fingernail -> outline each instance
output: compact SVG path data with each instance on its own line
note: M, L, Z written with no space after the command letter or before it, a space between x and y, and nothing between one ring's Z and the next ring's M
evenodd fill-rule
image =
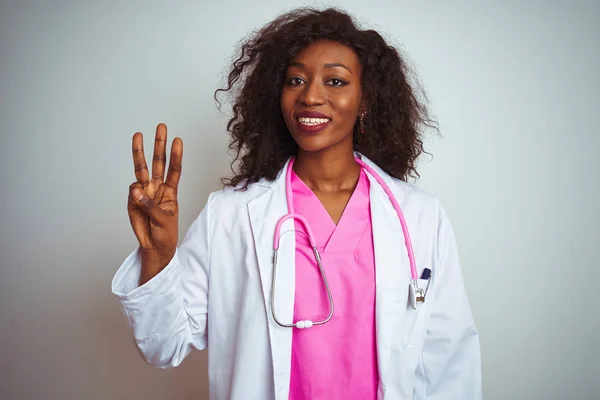
M133 192L133 196L135 200L139 201L143 198L143 194L141 190L139 189L135 189Z

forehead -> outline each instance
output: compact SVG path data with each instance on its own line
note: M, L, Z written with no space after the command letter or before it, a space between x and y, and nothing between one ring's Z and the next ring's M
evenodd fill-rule
M295 56L290 61L290 63L299 63L303 64L308 68L317 68L321 67L325 64L334 63L342 63L350 69L358 72L361 68L360 60L354 50L346 46L336 42L323 40L315 42L303 49Z

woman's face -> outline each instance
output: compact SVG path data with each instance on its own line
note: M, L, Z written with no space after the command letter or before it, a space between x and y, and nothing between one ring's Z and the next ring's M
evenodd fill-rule
M286 72L286 77L281 94L281 109L288 129L301 150L312 152L327 150L338 147L352 151L352 132L362 105L362 91L361 84L362 68L357 55L353 50L343 45L329 41L319 41L308 46L291 59Z

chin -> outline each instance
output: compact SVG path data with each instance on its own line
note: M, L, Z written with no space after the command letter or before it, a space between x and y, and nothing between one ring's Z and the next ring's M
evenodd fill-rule
M329 139L325 137L316 137L318 136L311 137L307 137L303 135L299 137L294 135L294 138L298 146L302 151L309 152L319 152L331 148L335 143Z

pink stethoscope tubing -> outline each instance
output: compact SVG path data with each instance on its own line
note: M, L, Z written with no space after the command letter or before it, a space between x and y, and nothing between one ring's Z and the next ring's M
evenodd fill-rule
M322 265L320 255L317 249L312 231L306 219L300 215L295 213L292 198L291 175L294 162L294 157L289 162L287 167L285 181L286 185L286 197L288 213L280 218L277 223L275 228L273 245L274 249L273 266L273 275L271 289L271 307L273 316L276 323L283 327L309 328L315 325L320 325L329 321L333 315L334 307L333 300L324 269ZM289 219L298 221L303 225L307 237L315 255L315 260L319 267L327 293L330 306L330 311L327 318L321 321L311 321L307 320L289 324L281 322L276 316L274 303L275 297L275 289L277 258L279 247L280 237L282 224ZM420 290L417 285L417 271L413 248L405 218L400 206L388 185L384 181L373 169L361 160L356 158L356 162L370 174L379 184L383 189L390 200L398 216L401 225L409 260L412 280L410 288L411 303L414 303L414 294L413 290ZM417 306L413 304L413 309Z

